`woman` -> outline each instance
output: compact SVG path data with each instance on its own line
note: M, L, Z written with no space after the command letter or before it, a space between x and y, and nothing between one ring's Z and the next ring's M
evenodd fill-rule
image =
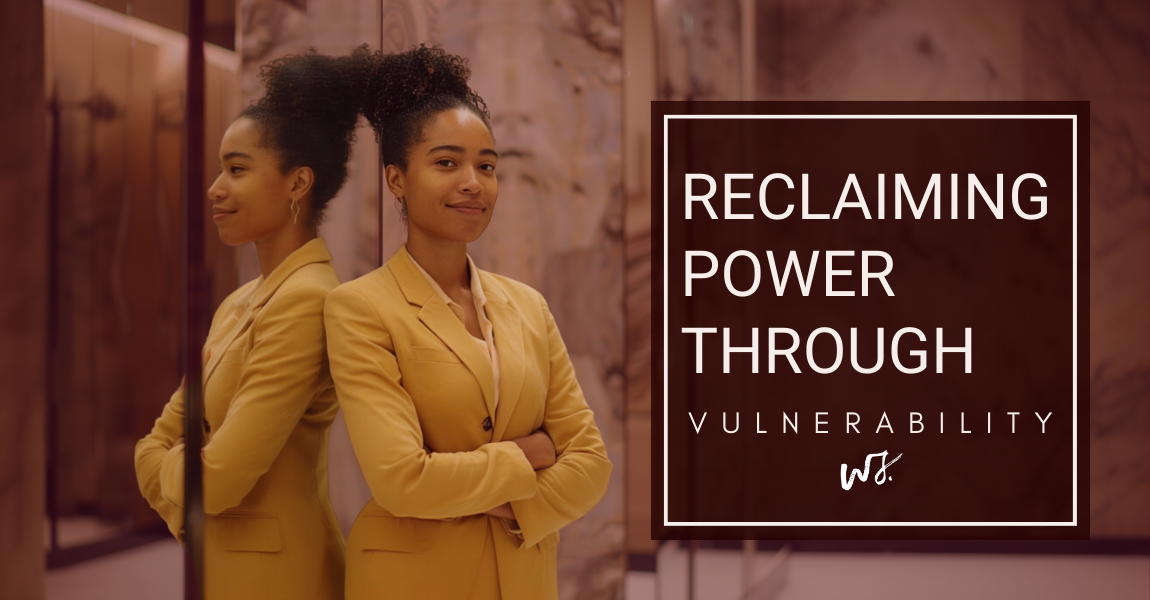
M349 537L346 598L557 599L556 552L560 528L588 512L605 493L611 468L604 445L546 302L535 289L477 268L467 255L467 244L477 239L490 222L497 198L496 153L484 102L467 87L469 72L462 58L424 47L382 59L365 92L365 115L376 130L389 188L399 200L408 225L408 242L383 267L331 292L324 309L333 376L354 448L373 496L357 518Z
M316 230L327 204L344 183L369 55L365 48L348 57L335 58L312 53L279 60L263 70L266 96L243 112L224 134L220 149L220 174L208 192L221 241L232 246L254 241L262 275L233 292L216 311L203 351L204 429L203 465L205 528L204 596L208 599L343 599L344 542L329 501L326 466L327 435L338 407L327 363L322 312L326 294L338 284L327 248ZM140 492L183 542L184 424L184 387L173 395L150 434L137 444L135 459Z

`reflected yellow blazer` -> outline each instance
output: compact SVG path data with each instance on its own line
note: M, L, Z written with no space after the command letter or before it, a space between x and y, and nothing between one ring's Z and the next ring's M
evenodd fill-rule
M356 520L348 540L347 599L466 599L497 576L502 599L557 599L556 552L560 528L588 512L605 493L611 469L604 443L580 388L561 336L542 296L526 285L478 269L501 366L501 394L496 411L492 368L483 351L402 248L382 268L334 290L327 298L325 315L332 372L355 452L373 496ZM528 435L541 427L552 437L559 455L555 465L536 473L512 439ZM480 514L509 501L518 523Z
M327 435L338 408L328 368L322 306L329 291L338 285L325 242L317 237L294 252L269 275L242 286L223 301L213 320L204 350L204 382L205 444L203 452L205 531L205 599L265 599L341 600L343 596L344 541L331 507L327 487ZM175 442L184 434L184 391L182 387L172 397L149 435L136 444L135 469L142 494L183 543L184 446Z

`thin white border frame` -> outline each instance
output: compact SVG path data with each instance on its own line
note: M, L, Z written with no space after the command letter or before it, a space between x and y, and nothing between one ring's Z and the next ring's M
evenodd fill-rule
M669 527L700 526L741 527L758 526L781 527L880 527L937 526L948 527L1077 526L1077 393L1078 389L1077 364L1077 302L1078 288L1077 265L1078 255L1077 232L1077 115L891 115L869 114L865 115L664 115L663 132L663 214L663 380L664 409L663 446L663 525ZM1067 522L810 522L669 522L668 466L668 425L669 421L668 354L668 211L669 194L668 177L668 125L670 119L797 119L801 120L838 119L1015 119L1019 120L1040 119L1070 119L1072 126L1072 380L1072 520Z

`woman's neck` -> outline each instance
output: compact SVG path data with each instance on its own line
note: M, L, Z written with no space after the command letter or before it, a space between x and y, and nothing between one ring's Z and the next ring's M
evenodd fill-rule
M435 281L450 297L454 297L456 293L470 287L470 275L468 267L466 244L458 242L434 241L417 234L413 236L410 230L407 245L408 253Z
M290 254L318 236L315 227L289 227L275 235L263 240L257 240L255 244L259 260L261 273L265 280Z

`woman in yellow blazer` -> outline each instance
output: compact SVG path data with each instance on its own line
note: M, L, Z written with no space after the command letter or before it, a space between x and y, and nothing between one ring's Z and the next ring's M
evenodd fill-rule
M365 114L376 129L389 187L401 201L408 227L408 242L381 268L328 294L325 315L332 371L355 451L373 496L355 521L348 541L347 599L557 599L556 548L561 528L589 511L605 493L611 468L601 436L583 396L560 334L542 296L526 285L477 269L467 255L466 244L478 238L489 222L497 199L496 154L485 105L467 86L468 70L461 58L423 47L382 59L367 91Z
M243 112L225 133L220 150L221 173L208 192L221 240L230 245L255 242L262 275L229 295L216 312L203 350L204 427L205 443L202 453L205 524L204 598L246 600L265 599L342 600L345 544L331 507L327 487L327 436L338 407L328 367L322 309L328 292L338 284L324 240L317 237L317 226L326 205L344 183L351 138L358 115L359 99L339 84L364 78L365 51L350 57L333 58L312 53L280 60L264 72L266 96ZM183 543L184 464L184 391L182 386L171 398L150 434L137 444L135 458L140 491Z

